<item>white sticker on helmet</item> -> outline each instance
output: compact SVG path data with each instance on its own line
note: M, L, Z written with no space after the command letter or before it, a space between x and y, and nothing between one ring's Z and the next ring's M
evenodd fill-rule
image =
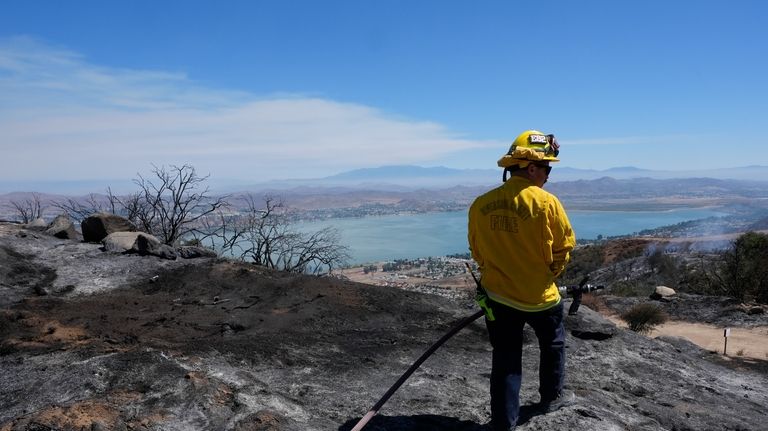
M530 142L533 143L538 143L545 144L547 143L547 139L545 135L532 134L531 136L530 134Z

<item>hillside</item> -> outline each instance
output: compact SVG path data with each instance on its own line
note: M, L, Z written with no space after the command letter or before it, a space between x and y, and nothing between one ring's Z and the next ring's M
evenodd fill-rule
M373 215L451 211L464 211L478 195L502 183L500 174L497 178L483 182L463 181L461 176L449 176L445 185L428 187L412 183L408 186L374 183L331 185L322 182L293 185L289 188L245 188L226 194L230 210L236 212L247 211L251 196L260 204L266 195L279 198L303 219L350 217ZM752 218L768 216L768 186L766 181L751 181L704 178L660 179L643 178L619 179L609 177L587 180L565 181L553 174L545 189L557 195L568 210L622 210L659 211L683 208L718 207L730 213L748 214ZM15 220L20 215L14 204L22 206L39 203L43 213L49 219L63 211L62 206L71 208L74 204L87 210L110 209L110 203L102 188L100 193L74 196L38 193L12 193L0 194L0 220Z
M440 166L426 167L411 165L391 165L352 170L321 178L282 180L276 180L266 183L237 186L233 184L223 187L232 190L282 190L303 187L339 187L371 189L375 187L387 190L396 190L426 188L448 188L458 185L487 185L497 183L501 178L501 170L494 167L479 169L457 169ZM608 177L620 180L647 179L665 180L678 179L705 178L723 180L768 181L768 166L749 166L704 170L683 170L667 171L635 168L631 166L610 168L601 170L573 168L557 164L551 179L555 181L589 181Z
M341 278L297 276L217 259L163 260L156 257L105 253L97 245L61 240L11 224L0 224L0 430L349 430L406 368L453 324L476 310L471 302L394 288L356 283ZM768 375L751 369L725 365L718 355L677 338L652 339L621 329L584 306L578 316L567 316L567 385L579 396L577 405L549 415L534 415L530 405L535 402L537 345L531 332L525 346L523 401L527 415L521 430L760 430L768 420ZM373 430L479 430L488 419L488 380L490 353L483 323L477 321L448 342L414 374L366 429Z

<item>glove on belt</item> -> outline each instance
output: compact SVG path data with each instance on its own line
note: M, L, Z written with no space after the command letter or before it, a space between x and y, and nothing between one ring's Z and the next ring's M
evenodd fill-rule
M485 313L486 319L490 321L494 321L495 317L493 313L493 309L492 309L490 304L490 300L486 292L482 289L478 289L476 294L475 301Z

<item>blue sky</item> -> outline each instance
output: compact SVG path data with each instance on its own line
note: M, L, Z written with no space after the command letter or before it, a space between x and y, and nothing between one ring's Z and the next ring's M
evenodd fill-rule
M492 168L517 134L532 127L559 136L562 166L597 169L629 165L648 169L704 169L768 164L768 25L768 2L758 1L393 1L48 1L0 2L0 180L106 180L132 178L156 165L188 163L220 180L261 180L320 177L358 168L397 164L462 168Z

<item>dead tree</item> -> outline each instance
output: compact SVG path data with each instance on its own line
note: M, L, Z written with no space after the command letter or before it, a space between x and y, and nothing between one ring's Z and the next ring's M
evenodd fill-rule
M329 227L313 233L300 232L295 226L291 212L278 197L268 195L264 196L262 206L250 195L244 198L247 206L243 214L233 217L219 217L217 226L211 226L206 230L208 234L206 238L223 254L269 268L296 273L312 273L331 272L334 268L342 265L349 259L348 248L340 244L340 239L337 230Z
M51 205L69 216L69 218L77 222L80 222L92 214L100 212L109 212L117 214L115 203L112 199L111 189L108 188L108 197L91 193L87 197L78 199L74 198L70 198L60 201L54 201Z
M10 201L10 205L14 208L16 213L21 220L21 222L27 224L34 220L42 217L44 208L42 207L41 198L38 193L32 193L31 197L18 201Z
M226 200L227 196L215 197L210 196L209 188L203 184L209 176L199 177L193 167L187 164L180 166L171 165L170 168L153 166L152 173L155 177L148 179L140 175L133 182L139 186L139 193L132 202L136 204L130 208L135 212L136 219L143 230L152 234L166 244L173 245L183 237L194 230L197 222L221 208L227 206Z
M349 258L347 248L339 245L340 239L338 231L330 226L313 233L295 233L284 238L284 246L278 251L276 261L278 267L290 272L309 273L316 274L327 269L330 273L335 266L340 266Z

